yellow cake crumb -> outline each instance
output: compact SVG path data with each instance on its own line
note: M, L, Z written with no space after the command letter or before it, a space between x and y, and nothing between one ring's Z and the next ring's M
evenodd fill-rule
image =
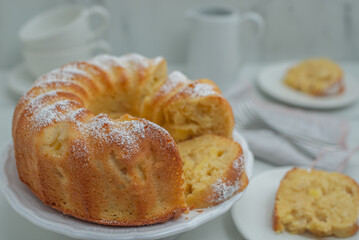
M185 192L187 205L191 208L203 208L216 205L228 199L237 193L245 189L248 184L248 180L244 168L244 163L243 152L240 144L231 139L212 134L206 134L199 137L178 143L178 147L184 162L184 168Z
M326 236L349 237L356 233L358 229L357 221L359 213L359 186L353 179L343 174L312 169L311 171L298 168L292 168L285 176L282 180L276 195L275 204L273 215L273 227L275 232L279 233L285 230L294 234L299 234L307 231L321 237Z

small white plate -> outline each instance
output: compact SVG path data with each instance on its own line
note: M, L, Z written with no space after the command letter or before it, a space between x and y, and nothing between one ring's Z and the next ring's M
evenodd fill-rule
M344 75L345 90L342 94L333 96L315 97L295 90L283 84L283 79L288 69L298 62L296 61L291 61L287 62L279 63L267 66L260 71L257 82L260 89L271 97L288 104L306 108L317 109L330 109L342 107L352 104L359 98L359 79L356 79L346 73Z
M244 197L233 206L232 211L232 217L236 226L245 239L250 240L259 240L263 239L270 240L299 240L318 239L314 235L308 234L294 235L285 231L277 235L273 230L272 225L272 216L275 200L275 196L281 180L288 171L294 167L282 167L270 170L256 176L252 179ZM348 240L358 240L359 238L358 233L353 236L345 239ZM331 237L324 239L328 240L333 240L339 238Z
M228 200L214 207L198 210L191 210L188 214L184 214L178 219L169 221L165 223L141 227L120 227L104 226L86 222L64 215L57 211L45 205L37 198L32 193L28 187L19 180L12 144L9 144L0 160L0 186L7 200L15 211L36 225L48 230L56 232L77 239L115 240L134 239L150 239L167 238L193 229L227 212L239 198L243 196L244 192L237 194ZM243 149L245 162L245 170L249 178L252 176L253 160L253 155L249 149L245 139L234 131L234 139L240 143Z
M23 63L21 63L12 69L9 73L7 80L7 85L10 90L17 96L15 97L20 97L29 90L32 86L36 79L36 78L32 76L30 72L28 71Z

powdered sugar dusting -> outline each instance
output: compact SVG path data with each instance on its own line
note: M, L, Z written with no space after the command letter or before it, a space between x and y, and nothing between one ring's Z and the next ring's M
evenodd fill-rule
M212 188L216 196L219 196L213 201L216 202L221 202L226 200L230 198L241 188L241 184L240 180L236 180L235 182L231 184L226 182L221 179L218 179L212 186ZM244 162L244 158L243 154L235 160L232 165L234 170L237 172L238 176L240 176L244 170L244 166L245 166Z
M103 69L108 70L115 66L119 66L123 68L127 68L130 67L132 68L138 66L145 68L151 67L150 66L150 60L141 55L137 54L131 54L120 57L115 57L110 55L104 54L102 54L90 60L89 62Z
M230 185L220 179L218 181L212 185L212 188L218 197L215 200L214 198L214 202L221 202L226 200L233 196L240 188L241 187L241 183L238 181L237 181L232 185Z
M140 66L146 68L150 67L149 62L149 60L143 56L135 53L131 54L129 54L118 58L117 62L122 66L126 66L129 64L133 66Z
M89 111L85 108L78 108L80 109L76 109L76 110L71 112L69 115L69 117L70 121L75 122L75 121L79 121L81 119L78 119L82 117Z
M54 122L63 121L65 121L67 117L66 118L66 113L67 111L70 107L70 100L62 100L64 101L59 101L53 104L45 106L41 106L41 104L37 107L32 106L32 110L33 114L30 120L32 123L32 127L36 130L38 130L51 124Z
M158 57L156 57L153 61L155 65L157 65L163 61L164 61L164 58L160 56Z
M239 171L237 172L242 172L245 166L244 161L244 155L242 154L241 156L234 161L233 160L233 165L232 165L234 170Z
M79 108L73 111L70 111L67 117L68 120L76 125L78 130L83 131L84 127L84 123L81 121L84 116L88 113L88 110L84 108Z
M39 78L35 83L35 85L38 85L44 82L55 82L53 81L62 82L71 82L75 77L75 76L74 72L67 72L63 71L60 69L56 69L51 72Z
M49 79L51 80L47 80L42 82L38 82L33 86L40 87L45 87L47 83L53 83L55 88L68 87L73 85L74 84L70 81L61 80L53 79Z
M174 71L169 75L168 79L165 83L161 88L160 91L165 94L167 94L178 87L180 85L185 84L190 82L185 75L178 71Z
M89 61L87 61L91 64L93 64L101 69L102 69L106 71L110 70L111 68L112 67L116 65L116 58L113 56L105 54L102 54L95 57Z
M63 121L67 121L78 124L80 122L75 118L87 111L85 108L78 108L79 104L72 100L67 99L61 100L51 103L50 99L58 97L61 92L56 90L43 93L39 95L34 98L30 98L27 107L27 115L29 118L30 124L27 126L36 131L38 131L45 127L57 122Z
M88 153L89 153L86 143L83 139L76 139L72 141L74 142L73 143L71 147L71 151L74 155L75 158L80 159L85 159L85 161L88 157Z
M106 114L99 114L91 120L87 128L91 136L105 142L112 144L117 144L127 149L128 151L133 150L139 150L138 142L139 138L146 138L141 127L137 121L129 121L129 124L133 122L138 124L138 125L126 125L122 123L123 127L120 127L113 122Z
M114 144L118 145L122 147L122 157L130 159L133 155L141 150L142 139L149 137L149 130L154 134L162 133L167 132L163 128L155 124L148 121L142 120L125 121L117 123L113 122L106 114L99 114L90 121L87 127L87 130L91 136L91 137L96 138L99 140L100 147L107 143L110 144Z
M78 68L77 66L73 64L71 64L64 66L62 69L63 71L68 72L74 74L82 75L88 77L90 77L88 73L82 69Z
M215 91L213 86L208 84L196 82L197 83L195 83L184 89L184 92L194 97L203 97L211 95L217 95L219 94Z

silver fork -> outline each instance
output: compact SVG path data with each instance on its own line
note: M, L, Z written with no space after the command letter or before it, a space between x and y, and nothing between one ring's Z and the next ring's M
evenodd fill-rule
M311 146L315 148L320 149L332 151L337 151L341 149L339 145L335 144L328 143L320 140L308 137L303 135L299 135L289 129L281 128L276 129L271 126L267 123L261 118L255 105L251 100L244 100L235 107L235 111L237 112L236 117L236 126L240 128L242 127L244 128L250 124L256 123L260 123L273 130L278 134L287 138L288 139L298 143L303 143Z

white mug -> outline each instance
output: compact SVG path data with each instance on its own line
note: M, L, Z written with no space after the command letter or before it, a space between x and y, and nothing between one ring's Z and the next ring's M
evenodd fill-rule
M109 43L105 41L101 40L99 41L94 41L78 46L61 50L44 50L34 49L28 48L23 50L23 54L26 67L32 73L34 77L38 77L45 73L54 69L60 67L65 64L74 61L83 60L87 60L97 54L103 52L107 53L111 52L111 47Z
M95 38L105 31L109 23L109 13L105 8L96 5L86 8L76 5L66 5L64 6L60 6L42 13L36 16L30 20L20 29L19 36L24 48L55 49L66 48L82 44ZM96 17L101 18L101 23L94 29L91 28L90 19Z
M190 22L189 44L189 48L187 64L187 71L190 78L208 78L212 80L223 90L227 90L231 82L235 80L237 75L240 61L239 44L239 39L240 25L247 21L253 21L258 27L257 29L259 34L263 34L264 30L264 20L258 13L252 12L244 13L241 17L235 9L225 6L205 6L199 8L187 10L186 15Z

